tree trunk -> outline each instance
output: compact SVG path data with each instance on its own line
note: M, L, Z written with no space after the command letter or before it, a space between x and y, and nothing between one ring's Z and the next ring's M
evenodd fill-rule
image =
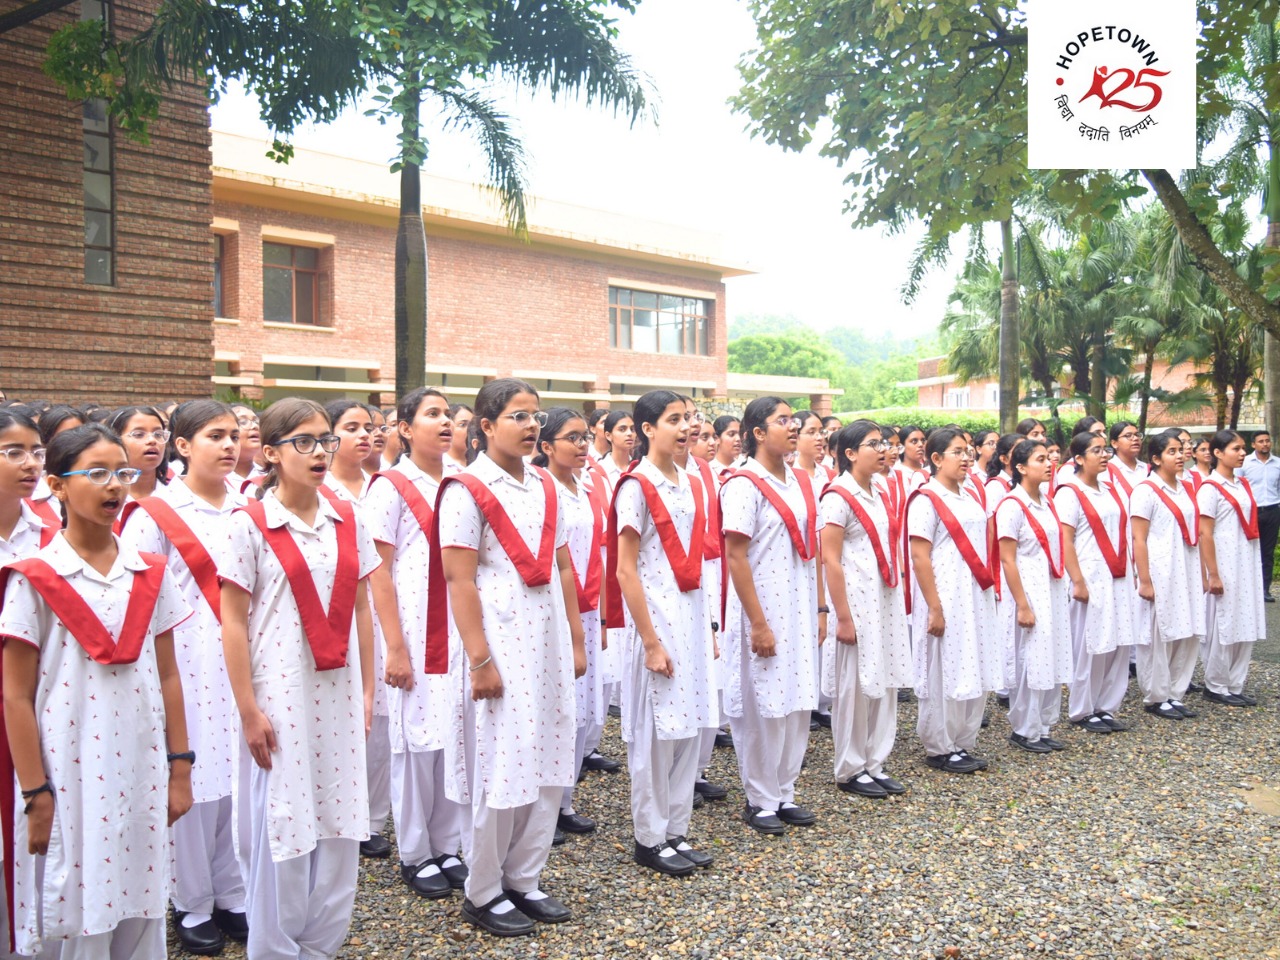
M1280 428L1280 341L1271 331L1264 331L1264 388L1263 425L1267 430ZM1267 211L1269 222L1265 245L1273 250L1280 247L1280 159L1273 148L1269 163L1269 189Z
M1012 220L1001 220L1002 256L1002 270L999 359L999 404L1000 428L1002 433L1013 433L1018 421L1019 381L1019 300Z
M1215 387L1215 395L1214 402L1217 430L1220 431L1224 429L1226 424L1228 399L1225 385L1217 384Z
M1105 344L1098 343L1093 346L1091 378L1087 406L1088 415L1105 421L1108 379L1102 362L1105 352Z
M1233 431L1238 429L1239 422L1244 396L1247 386L1247 380L1233 384L1233 392L1229 410L1229 421L1228 426Z
M1145 436L1149 411L1150 395L1155 348L1153 345L1145 352L1138 424L1139 433Z
M425 385L425 368L427 333L427 248L422 213L420 167L405 161L400 172L400 207L395 253L394 299L395 313L395 373L397 397L402 397L412 390ZM419 106L415 103L404 113L403 126L406 139L418 137Z
M1199 267L1235 306L1250 320L1274 335L1280 335L1280 306L1271 303L1242 277L1216 244L1190 207L1173 177L1165 170L1146 169L1141 172L1151 185L1172 219L1184 244L1195 259Z

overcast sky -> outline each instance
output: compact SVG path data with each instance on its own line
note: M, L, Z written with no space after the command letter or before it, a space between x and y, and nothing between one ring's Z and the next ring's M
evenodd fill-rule
M633 128L609 114L568 101L553 105L545 99L502 94L530 156L530 190L539 196L720 232L728 239L726 251L732 259L749 263L759 275L728 280L728 306L731 317L746 314L791 314L818 329L847 323L877 336L886 330L907 338L935 329L952 285L950 270L936 273L914 306L903 306L899 294L907 260L921 231L890 237L879 229L854 231L842 207L849 193L842 183L845 172L812 149L797 156L748 137L744 118L731 112L725 101L739 88L738 58L755 44L754 24L745 3L734 0L643 0L637 14L620 21L620 44L651 79L658 96L658 119ZM330 126L309 128L294 139L297 146L386 163L394 152L394 131L356 110ZM436 134L425 171L467 180L483 167L463 134ZM235 92L213 110L214 129L266 137L253 101Z

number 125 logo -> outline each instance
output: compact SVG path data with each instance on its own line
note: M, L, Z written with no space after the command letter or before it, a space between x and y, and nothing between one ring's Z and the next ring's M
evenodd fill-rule
M1117 68L1097 67L1094 72L1091 87L1079 102L1083 102L1095 96L1100 100L1100 108L1115 106L1125 108L1135 112L1146 112L1155 108L1161 101L1163 94L1161 87L1146 78L1167 76L1170 72L1151 69L1144 69L1136 74L1127 68ZM1150 100L1143 105L1117 99L1120 94L1130 89L1144 88L1150 92Z

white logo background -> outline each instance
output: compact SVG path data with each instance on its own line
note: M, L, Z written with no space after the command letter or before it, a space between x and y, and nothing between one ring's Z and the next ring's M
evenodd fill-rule
M1195 0L1028 0L1028 166L1033 169L1133 169L1140 168L1189 169L1196 165L1196 41L1198 30Z

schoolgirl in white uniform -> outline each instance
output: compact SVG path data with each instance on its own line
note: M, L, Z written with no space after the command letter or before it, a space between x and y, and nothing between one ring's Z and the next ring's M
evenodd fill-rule
M248 953L257 960L335 957L346 936L356 893L360 841L369 837L365 744L373 708L373 634L365 579L380 562L371 535L351 505L319 495L337 439L323 408L310 400L288 398L276 402L262 415L261 430L268 475L256 498L232 516L230 545L220 566L224 659L241 723L233 797L238 857L246 885L249 924Z
M908 424L898 431L902 448L900 459L892 468L891 480L897 487L897 501L905 506L907 497L930 480L930 472L925 458L926 438L925 430Z
M994 515L995 509L1004 498L1013 491L1015 483L1010 470L1009 462L1013 449L1026 438L1019 433L1000 436L995 449L988 463L986 470L985 495L985 510L988 516Z
M615 486L620 475L629 469L632 458L631 453L635 440L635 426L631 414L625 411L615 410L609 412L602 424L610 446L609 455L602 460L601 464L609 478L611 484Z
M604 724L607 707L600 664L602 651L601 597L603 586L603 565L609 494L600 481L592 482L586 471L590 438L581 413L561 406L547 411L547 421L538 439L539 452L533 459L533 465L546 469L555 479L573 571L583 632L587 671L575 681L576 724L574 778L580 776L589 741ZM574 810L574 785L565 787L556 825L565 833L590 834L597 828L594 820Z
M1005 642L1014 652L1014 675L1004 678L1010 690L1010 742L1028 752L1043 753L1066 749L1066 745L1050 736L1061 711L1061 684L1071 680L1072 662L1068 582L1065 576L1065 538L1054 505L1042 492L1052 469L1045 442L1027 439L1014 448L1009 459L1011 473L1019 479L1016 488L995 508L995 527L999 545L1002 597L999 605Z
M836 468L827 465L827 443L824 433L824 420L811 411L800 411L796 416L801 422L797 440L796 454L793 466L798 476L807 477L813 485L815 501L820 498L827 485L837 477ZM835 622L828 616L828 635L819 638L817 708L812 715L813 722L827 729L831 729L831 698L823 689L822 676L830 671L835 646L830 643L830 629ZM825 596L819 596L819 606L827 605Z
M449 416L453 424L453 435L447 462L451 460L451 465L459 470L465 470L469 461L469 446L470 428L474 415L470 406L462 403L455 403L450 405Z
M46 448L34 422L23 414L0 409L0 565L26 558L50 542L56 530L61 528L61 514L56 512L48 523L32 506L30 501L41 480Z
M434 603L429 610L427 672L447 670L449 622L465 655L467 674L455 691L445 786L451 798L472 805L473 829L462 919L501 937L531 933L535 923L570 920L571 911L539 889L539 879L551 845L564 788L574 783L575 679L586 671L586 659L573 571L553 477L525 463L534 453L543 418L536 391L524 381L508 378L488 382L477 394L472 428L481 445L470 468L444 478L434 515L438 533L432 543L431 591L447 589L448 607Z
M825 576L836 626L826 643L832 646L829 671L824 671L824 681L832 698L832 732L835 756L834 775L840 790L876 799L905 792L905 787L883 769L896 739L897 689L911 684L911 653L900 573L897 526L887 488L873 481L884 463L886 446L880 428L870 421L857 421L835 434L829 442L842 471L822 495L822 544Z
M1247 453L1242 436L1228 429L1215 434L1208 443L1216 469L1202 484L1197 495L1199 512L1200 548L1207 583L1205 636L1201 648L1205 677L1204 699L1228 706L1251 706L1257 701L1244 691L1253 644L1266 638L1257 502L1248 481L1236 475Z
M1134 638L1137 649L1137 672L1146 711L1171 721L1197 716L1183 701L1195 667L1198 645L1205 633L1205 605L1198 542L1197 505L1187 490L1176 478L1183 468L1183 445L1177 436L1161 434L1149 439L1149 453L1153 474L1135 487L1129 504L1139 599L1136 605Z
M721 483L721 509L728 587L722 648L726 659L725 711L731 719L739 768L746 796L743 818L756 831L767 834L783 833L786 825L807 826L817 822L813 812L794 803L795 785L807 746L811 711L816 708L817 638L826 630L826 615L819 602L822 591L817 555L817 506L811 480L796 475L783 458L795 449L799 425L784 400L765 396L749 403L742 420L743 466Z
M1125 421L1120 421L1111 426L1109 433L1113 455L1107 466L1107 480L1115 486L1122 495L1127 506L1136 486L1144 481L1150 473L1148 466L1140 460L1142 436L1135 424Z
M379 472L384 466L384 454L387 442L386 418L381 409L367 404L365 406L372 423L370 435L370 441L371 449L363 464L364 471L370 475Z
M925 449L935 477L906 503L904 524L909 547L909 564L915 691L920 702L918 730L930 767L952 773L972 773L987 766L987 761L974 754L987 693L1000 687L1003 681L1003 661L987 538L987 516L963 486L972 459L961 432L943 427L932 434Z
M178 405L169 421L175 455L184 467L181 476L158 488L153 496L129 504L122 519L122 543L137 551L163 555L193 614L174 633L175 649L183 683L189 743L201 761L192 771L193 809L173 827L172 895L179 940L188 951L205 954L220 950L228 937L243 943L247 936L244 886L234 850L232 808L233 746L239 728L223 657L220 616L221 606L218 563L229 545L231 513L247 501L227 488L226 479L238 460L239 426L229 406L214 400L198 400Z
M120 441L109 429L97 424L70 429L55 437L48 452L49 485L65 511L66 526L44 549L3 568L0 613L7 735L2 802L16 807L13 858L16 950L22 955L70 958L164 957L169 855L167 829L191 807L191 754L187 742L182 691L171 631L191 613L161 557L141 555L120 543L111 532L125 500L125 487L138 477Z
M1192 443L1191 452L1191 460L1185 473L1185 477L1192 482L1193 488L1197 494L1204 481L1212 477L1216 468L1216 464L1211 444L1211 438L1206 437Z
M730 415L722 415L713 422L715 441L713 460L711 466L720 481L728 472L733 470L741 455L741 419Z
M461 682L461 660L451 657L449 674L425 675L427 612L431 603L439 601L429 588L429 543L439 485L455 469L448 457L453 431L447 398L437 390L419 387L402 398L396 424L404 453L395 466L372 478L361 505L382 562L370 577L370 589L384 646L384 671L390 757L389 796L395 819L402 881L418 895L432 899L446 897L464 884L467 872L458 855L469 827L470 809L445 795L445 747L451 716L451 684Z
M105 423L123 440L131 466L141 471L138 479L127 491L127 499L141 499L153 494L157 486L168 481L168 461L166 447L170 434L164 419L156 408L145 406L126 406L113 411Z
M623 736L628 746L635 861L658 872L676 877L712 864L711 856L693 847L687 840L702 732L714 723L712 666L715 655L707 598L702 588L703 540L706 534L705 501L700 478L675 466L677 451L687 445L694 422L684 399L670 390L649 391L635 403L634 419L639 429L635 452L641 457L616 486L609 524L608 602L611 625L621 623L621 605L625 603L634 625L633 639L623 657Z
M237 465L227 481L239 492L246 492L248 485L255 479L265 475L265 466L260 462L261 454L261 439L260 422L257 412L251 408L241 405L232 405L240 430L240 447Z
M1136 596L1130 573L1128 542L1128 515L1123 496L1105 480L1108 457L1105 437L1101 433L1085 432L1074 435L1069 451L1072 456L1068 468L1064 468L1054 501L1064 534L1067 572L1072 582L1069 611L1074 661L1067 714L1072 723L1098 735L1124 731L1129 728L1116 718L1128 686L1129 651L1133 642L1133 607Z
M37 424L41 446L47 449L53 438L58 433L84 424L85 420L83 411L66 405L54 405L40 414L40 420ZM55 531L62 526L61 512L42 473L34 490L29 495L26 502L36 513L44 525Z

